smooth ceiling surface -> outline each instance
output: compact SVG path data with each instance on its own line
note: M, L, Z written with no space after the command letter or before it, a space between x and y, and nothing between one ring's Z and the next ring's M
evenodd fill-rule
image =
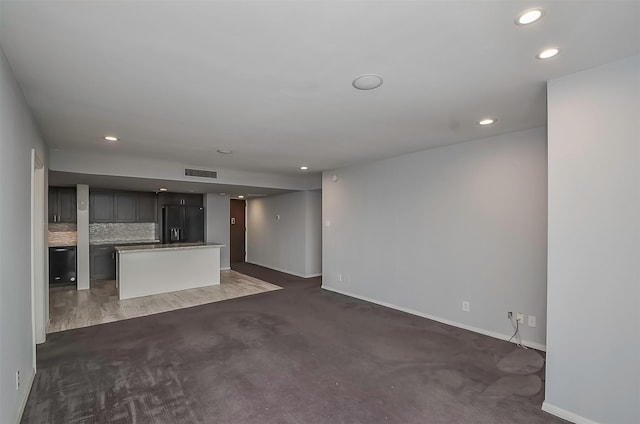
M296 174L301 164L318 171L496 134L542 126L546 123L545 80L640 53L640 1L459 1L366 2L318 1L143 2L139 1L2 1L0 41L47 142L55 148L90 150L175 160L194 165ZM385 82L378 90L358 91L351 86L352 78L363 73L381 73ZM513 24L518 13L533 6L544 6L547 15L540 21L524 28ZM547 46L559 46L561 54L546 62L534 57ZM495 126L479 128L475 121L486 116L497 117ZM118 146L107 146L100 138L110 133L122 138ZM233 155L220 155L215 149L232 149Z

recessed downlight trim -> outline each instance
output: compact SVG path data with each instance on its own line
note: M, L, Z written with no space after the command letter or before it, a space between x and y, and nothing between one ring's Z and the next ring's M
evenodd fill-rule
M238 199L243 199L246 197L243 195L238 195Z
M516 25L523 26L529 25L538 21L543 17L544 17L545 13L544 9L540 8L531 8L533 9L528 9L520 13L515 20Z
M308 166L306 166L302 165L304 166L300 166L300 170L307 170L309 169Z
M108 142L118 142L119 140L119 138L115 136L109 135L105 136L104 135L104 140Z
M159 188L159 191L162 192L167 192L168 190L167 188L163 187Z
M489 126L495 124L496 120L495 118L491 118L487 117L482 119L477 122L479 126Z
M217 149L216 151L221 154L229 154L233 153L233 151L229 149Z
M379 87L383 84L383 79L380 75L376 74L363 74L356 77L352 82L353 87L359 90L370 90L375 89Z
M543 50L535 57L541 60L544 60L552 58L558 55L560 51L558 48L554 47L550 47Z

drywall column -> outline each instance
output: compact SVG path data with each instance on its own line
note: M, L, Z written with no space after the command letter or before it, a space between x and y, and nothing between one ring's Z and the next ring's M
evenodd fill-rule
M548 338L546 392L543 409L577 423L627 424L640 422L640 217L640 55L629 59L550 81L548 85L548 163L549 167L548 256Z
M90 289L90 269L89 246L89 185L77 185L77 275L77 290Z
M322 271L322 195L321 190L305 191L305 243L305 275L309 277L321 276Z
M230 269L230 200L229 196L223 196L216 193L209 193L205 195L206 217L206 242L225 244L220 249L220 270L226 270Z

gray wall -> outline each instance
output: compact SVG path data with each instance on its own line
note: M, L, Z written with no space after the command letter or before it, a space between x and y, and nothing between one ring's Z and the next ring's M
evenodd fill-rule
M31 174L31 149L38 148L45 152L45 147L2 50L0 51L0 222L5 223L0 241L0 423L15 423L28 394L34 371L32 362L33 350L31 290ZM20 369L22 382L20 390L15 389L15 371Z
M533 346L545 348L546 288L546 153L546 136L544 127L425 151L358 166L325 172L323 178L323 287L508 340L513 330L506 311L521 312L537 316L537 328L522 326L522 338ZM470 301L471 312L462 312L462 301ZM333 183L332 175L339 179Z
M317 230L321 225L321 196L319 191L301 191L280 195L247 200L247 261L284 272L304 277L319 275L321 271L321 252L318 247L321 243L321 232Z
M220 250L220 265L221 269L230 269L230 253L229 249L230 239L230 200L228 196L221 196L216 193L205 194L206 226L206 241L226 244Z
M306 234L305 275L310 276L320 275L322 271L322 263L321 259L322 255L322 194L320 189L315 191L309 191L305 192L306 200L305 227Z
M640 236L640 55L630 59L550 81L548 87L549 175L548 314L548 347L545 409L575 421L582 417L597 422L610 424L640 422Z

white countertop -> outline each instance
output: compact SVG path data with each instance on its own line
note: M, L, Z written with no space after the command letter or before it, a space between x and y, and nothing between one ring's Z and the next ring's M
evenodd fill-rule
M89 245L118 245L122 246L126 245L143 244L156 244L160 243L160 240L100 240L96 241L90 241Z
M209 242L199 242L195 243L177 243L163 244L161 243L153 244L131 245L115 246L116 251L121 253L146 252L156 250L179 250L188 249L211 248L219 248L225 246L224 244Z

